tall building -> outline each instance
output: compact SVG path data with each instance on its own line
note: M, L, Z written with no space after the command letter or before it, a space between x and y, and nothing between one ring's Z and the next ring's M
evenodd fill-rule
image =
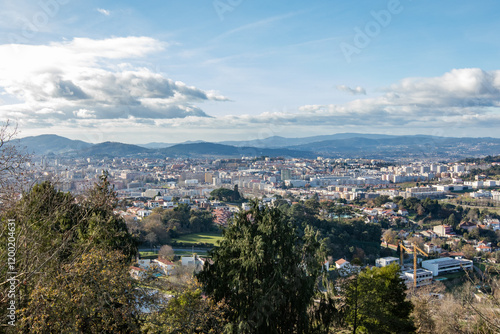
M281 170L281 177L282 181L289 180L291 180L291 174L292 176L291 170L287 169L283 169L285 170Z

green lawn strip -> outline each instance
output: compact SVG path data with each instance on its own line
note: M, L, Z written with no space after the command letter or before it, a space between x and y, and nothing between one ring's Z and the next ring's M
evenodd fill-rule
M216 246L218 243L218 241L222 239L222 235L219 233L191 233L193 234L189 234L183 235L177 238L173 238L172 241L186 244L209 243L210 243Z

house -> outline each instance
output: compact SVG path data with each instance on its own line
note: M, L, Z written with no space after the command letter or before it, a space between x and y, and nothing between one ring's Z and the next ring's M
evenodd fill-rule
M388 257L380 258L376 259L376 267L384 267L389 265L393 263L397 263L399 265L401 260L395 257L390 257L390 256Z
M433 238L435 238L439 236L434 232L431 230L425 230L427 231L422 231L421 234L426 237Z
M193 267L194 271L198 272L202 270L206 261L206 260L199 257L195 254L194 256L190 257L185 256L181 257L181 263L183 267Z
M477 225L471 222L463 222L459 224L459 228L463 229L467 231L471 231L472 229L477 228Z
M350 264L350 262L344 259L340 259L335 262L336 266L337 269L341 269L345 267L345 266L349 266Z
M397 207L397 205L396 204L392 202L388 202L388 203L383 204L383 207L389 209L396 209Z
M145 277L146 275L146 269L141 268L134 266L130 266L130 274L132 278L137 279L141 279Z
M150 210L142 210L142 209L137 211L137 216L141 217L142 218L146 217L150 215L151 215L152 211Z
M490 228L494 230L495 231L500 230L500 221L497 219L486 219L482 222L485 224Z
M488 243L486 244L482 242L481 242L475 247L476 251L485 252L491 252L492 250L491 243Z
M340 259L335 262L338 273L339 271L340 276L347 276L361 271L361 267L356 265L353 265L348 261L344 259Z
M171 274L174 269L175 264L172 262L171 261L159 258L158 259L154 259L153 261L164 274L167 275L167 276Z
M405 209L401 209L403 210L398 210L398 214L402 216L408 216L408 211Z
M424 246L424 250L428 253L441 253L442 249L438 246L432 243L425 243Z

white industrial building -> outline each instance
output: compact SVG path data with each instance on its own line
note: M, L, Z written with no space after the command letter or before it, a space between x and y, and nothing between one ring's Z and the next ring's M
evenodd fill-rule
M472 269L473 263L471 260L461 259L455 259L448 257L444 257L446 258L441 258L423 261L421 266L426 269L431 271L434 276L438 276L462 270L467 270Z
M417 276L417 282L416 287L419 287L431 284L433 280L433 275L432 271L424 269L418 268L416 272ZM412 287L414 283L414 270L413 269L402 272L401 277L405 280L405 284L409 287Z

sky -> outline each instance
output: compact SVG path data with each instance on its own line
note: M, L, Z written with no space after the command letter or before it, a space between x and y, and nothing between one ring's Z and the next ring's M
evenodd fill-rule
M184 0L107 1L53 0L0 0L0 120L17 123L21 137L43 134L55 134L94 143L112 141L136 144L155 142L175 143L191 140L221 141L263 139L271 136L300 137L350 132L405 135L416 134L455 137L500 137L500 19L500 2L494 0L475 2L460 0L429 1L391 0L342 1L338 0L305 1L291 0Z

